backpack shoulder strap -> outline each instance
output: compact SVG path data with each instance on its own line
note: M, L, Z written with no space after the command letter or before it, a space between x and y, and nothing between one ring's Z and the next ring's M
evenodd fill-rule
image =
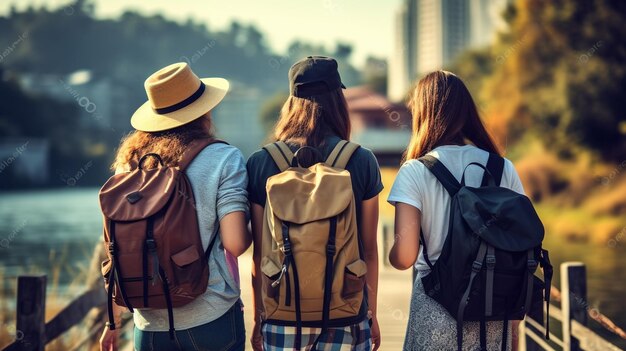
M453 196L457 193L461 186L459 182L456 179L450 172L438 159L431 155L425 155L417 160L424 164L429 171L434 175L451 196Z
M263 149L267 151L270 155L281 172L282 172L289 168L294 157L293 153L289 147L285 142L281 141L276 141L278 142L271 143L264 146Z
M229 144L224 141L218 139L207 138L197 139L191 142L188 146L181 158L177 167L181 170L185 170L191 163L196 156L206 147L212 144L218 143Z
M494 153L490 153L489 156L486 167L494 178L495 184L500 187L504 169L504 158ZM485 171L482 181L481 186L486 186L488 182L487 176Z
M326 164L332 167L344 169L349 161L354 152L361 146L355 143L350 142L345 140L340 140L331 152L326 160Z

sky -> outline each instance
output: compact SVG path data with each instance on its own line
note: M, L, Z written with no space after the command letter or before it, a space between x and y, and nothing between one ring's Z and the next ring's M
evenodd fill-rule
M361 66L368 55L386 58L392 50L392 40L394 15L402 0L220 0L142 0L96 0L96 16L106 18L116 17L129 8L148 15L159 13L173 20L184 21L191 17L197 21L205 23L210 30L226 28L233 19L247 24L254 24L264 35L269 47L282 54L292 40L299 39L316 44L322 44L331 50L337 41L353 44L353 64ZM66 7L71 1L66 0L1 0L0 5L0 15L6 15L13 4L19 10L31 5L38 7L44 5L49 8Z

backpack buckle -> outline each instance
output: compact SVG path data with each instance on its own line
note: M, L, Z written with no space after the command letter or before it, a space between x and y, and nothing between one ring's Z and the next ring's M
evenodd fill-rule
M116 250L115 243L113 242L109 242L107 246L109 254L112 256L113 256Z
M147 248L150 252L152 252L156 250L156 243L154 239L146 239L145 243Z
M290 242L286 241L284 241L283 246L283 252L286 256L290 256L292 251L291 250L291 246Z
M538 262L535 260L528 260L527 263L527 265L529 272L534 273L538 266Z
M330 244L326 246L326 251L328 255L334 256L336 252L336 246L334 245L330 245Z
M481 270L482 266L482 263L478 261L474 261L472 265L472 271L476 273L477 273Z
M487 255L486 258L486 264L488 269L492 269L495 267L496 259L495 255Z

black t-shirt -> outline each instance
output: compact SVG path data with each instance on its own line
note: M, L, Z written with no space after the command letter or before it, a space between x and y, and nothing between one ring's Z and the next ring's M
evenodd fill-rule
M346 169L350 172L353 191L355 197L357 222L359 237L361 237L360 222L361 224L361 202L372 198L377 195L382 191L383 187L380 170L376 159L372 152L368 149L360 146L354 153L347 164ZM266 199L266 183L268 178L279 173L279 170L269 153L262 149L251 155L247 162L247 169L249 180L248 185L249 201L265 207ZM324 145L317 148L326 159L335 146L341 139L336 136L330 136L325 139ZM293 152L297 150L298 146L288 144Z

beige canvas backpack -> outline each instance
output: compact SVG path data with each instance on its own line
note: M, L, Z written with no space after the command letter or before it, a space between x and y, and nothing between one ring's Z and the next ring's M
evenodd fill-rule
M272 157L281 172L269 178L266 184L267 201L265 207L262 240L262 256L261 267L263 286L264 319L270 323L297 327L296 343L300 340L301 327L313 327L322 328L346 326L360 322L363 317L359 315L364 295L366 265L360 255L354 197L350 173L345 168L351 156L359 145L342 140L336 146L325 161L305 168L299 166L298 155L305 147L320 153L315 149L306 146L293 153L284 142L277 142L263 147Z

